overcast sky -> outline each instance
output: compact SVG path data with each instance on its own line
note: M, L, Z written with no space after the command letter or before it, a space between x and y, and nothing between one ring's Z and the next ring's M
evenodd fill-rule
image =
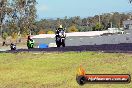
M38 4L37 5L37 11L38 19L50 18L63 17L67 16L70 17L77 16L84 17L93 16L97 14L97 15L99 14L111 12L127 12L132 11L132 4L129 4L129 0L37 0Z

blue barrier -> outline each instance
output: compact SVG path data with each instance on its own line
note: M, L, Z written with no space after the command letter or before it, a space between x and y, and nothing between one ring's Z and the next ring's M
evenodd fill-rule
M46 44L40 44L39 43L38 48L48 48L48 45Z

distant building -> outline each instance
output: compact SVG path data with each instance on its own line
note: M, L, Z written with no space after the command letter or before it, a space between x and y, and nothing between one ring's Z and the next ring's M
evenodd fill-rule
M124 28L127 29L132 29L132 20L125 20L127 21L123 21Z

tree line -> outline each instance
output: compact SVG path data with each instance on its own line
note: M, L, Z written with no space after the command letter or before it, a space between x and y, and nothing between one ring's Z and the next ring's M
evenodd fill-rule
M111 27L114 27L119 28L123 27L123 21L130 19L131 20L132 13L124 13L114 12L112 13L105 13L100 15L96 15L92 17L81 18L80 16L70 17L68 18L66 15L64 18L50 19L41 19L40 21L36 21L35 24L36 28L34 29L33 34L42 34L50 32L48 31L54 31L50 33L53 33L59 25L60 24L62 24L65 29L66 27L66 32L79 32L94 31L99 31L106 30Z

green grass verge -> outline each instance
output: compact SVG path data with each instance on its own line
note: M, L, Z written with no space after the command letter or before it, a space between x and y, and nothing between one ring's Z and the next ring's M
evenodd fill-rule
M80 88L80 86L76 83L76 70L79 68L80 64L84 67L87 73L92 74L128 74L132 75L132 68L131 70L132 64L132 55L130 54L112 54L108 53L90 52L74 52L60 53L56 52L54 53L41 53L37 54L29 53L23 53L9 54L3 53L5 54L0 54L0 88ZM132 87L132 83L128 84L87 84L83 86L81 86L81 88L130 88Z

